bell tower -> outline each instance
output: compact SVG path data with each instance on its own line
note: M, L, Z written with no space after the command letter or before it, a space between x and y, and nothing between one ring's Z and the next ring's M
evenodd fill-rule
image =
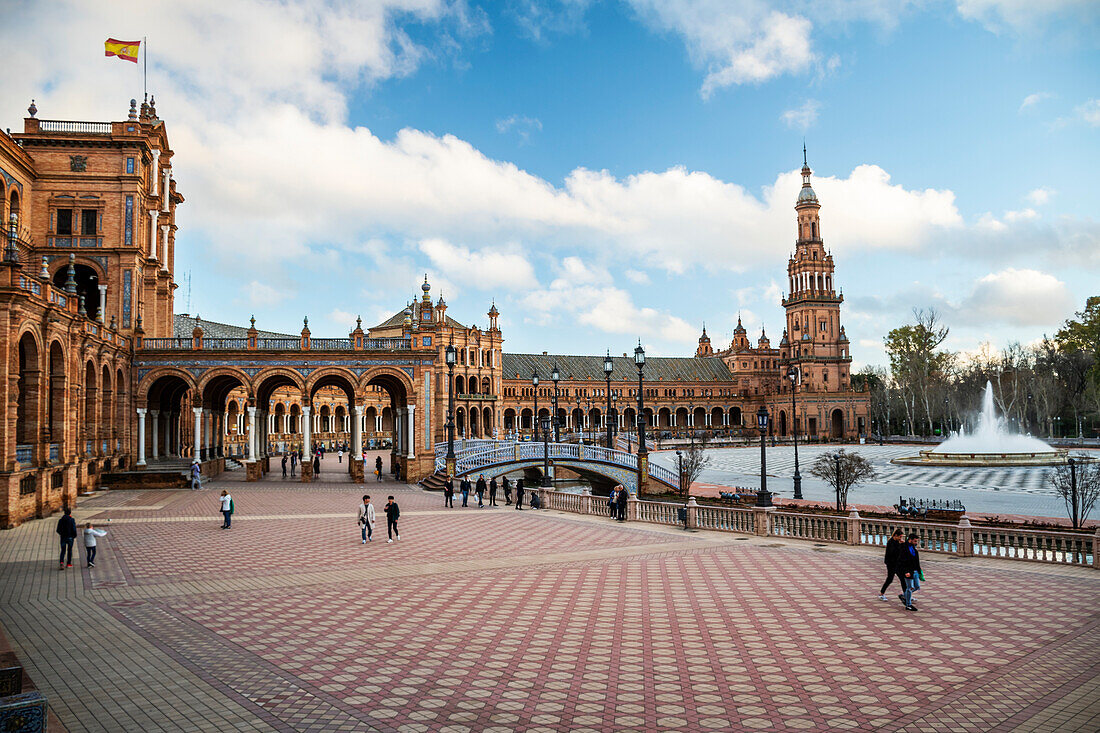
M812 172L808 164L804 145L804 164L801 171L802 187L795 204L798 233L795 250L788 262L789 296L782 301L786 314L789 353L787 364L797 366L802 374L802 383L806 388L817 391L836 391L848 389L850 382L848 344L840 322L840 305L844 298L835 288L833 256L824 248L820 225L820 204L811 184Z

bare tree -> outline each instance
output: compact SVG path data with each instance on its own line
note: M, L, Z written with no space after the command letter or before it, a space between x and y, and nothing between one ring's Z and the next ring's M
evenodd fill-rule
M836 507L838 511L846 510L848 493L854 487L876 477L876 472L871 463L860 454L841 449L819 455L810 468L810 474L823 480L832 487L836 497Z
M705 450L707 440L706 436L697 440L683 452L682 461L681 493L686 497L690 495L691 486L700 476L702 472L711 461L711 456L707 455Z
M1086 520L1100 497L1100 463L1070 457L1070 462L1056 466L1049 479L1055 490L1064 500L1074 528L1079 528Z

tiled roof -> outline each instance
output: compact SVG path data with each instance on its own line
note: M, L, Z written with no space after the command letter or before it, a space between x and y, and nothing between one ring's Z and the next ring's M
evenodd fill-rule
M189 337L192 333L197 322L203 330L204 337L219 338L247 338L249 328L237 326L192 317L187 314L174 314L173 318L174 336L181 337ZM301 334L288 334L266 331L257 329L258 336L268 338L296 338Z
M404 308L403 308L385 321L370 328L370 330L402 326L404 322ZM445 316L446 324L457 329L465 329L465 326L449 316Z
M591 356L528 354L515 354L503 353L502 358L502 375L504 379L529 379L533 372L537 372L541 380L549 381L552 368L557 365L563 381L605 381L603 368L605 356ZM716 382L733 382L733 376L722 359L710 357L647 357L644 370L645 380ZM612 380L637 379L637 370L632 357L612 357L613 365Z

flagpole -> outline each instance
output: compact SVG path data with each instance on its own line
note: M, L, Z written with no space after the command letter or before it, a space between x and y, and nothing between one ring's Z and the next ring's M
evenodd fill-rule
M148 52L147 43L147 37L143 37L143 45L144 49L143 56L143 93L147 100L147 56Z

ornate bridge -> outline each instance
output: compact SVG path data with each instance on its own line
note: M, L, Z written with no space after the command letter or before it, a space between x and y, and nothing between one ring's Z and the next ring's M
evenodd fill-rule
M522 468L543 468L544 444L539 442L524 442L481 440L468 440L455 443L456 477L482 473L488 477L497 476ZM567 467L581 473L592 473L621 484L634 494L638 489L638 455L624 451L571 443L549 443L547 447L551 466ZM678 490L678 480L674 472L645 460L647 481L656 482L663 488ZM437 472L446 471L446 442L435 444L435 468Z

